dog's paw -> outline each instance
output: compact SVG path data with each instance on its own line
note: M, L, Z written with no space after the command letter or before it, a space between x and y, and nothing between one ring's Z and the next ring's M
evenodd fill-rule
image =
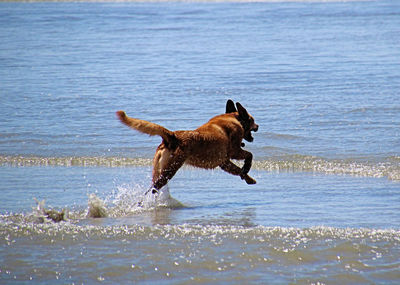
M250 185L252 185L256 184L256 180L250 177L247 179L246 178L246 183Z
M241 178L245 181L246 181L247 184L255 184L258 182L252 178L248 175L247 174L242 176L241 174L240 178Z

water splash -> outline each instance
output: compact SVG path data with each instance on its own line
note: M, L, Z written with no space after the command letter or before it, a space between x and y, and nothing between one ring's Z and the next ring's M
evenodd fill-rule
M100 218L107 217L107 209L105 204L104 201L99 198L94 194L93 193L89 195L88 206L87 214L86 216L90 218Z
M32 213L29 217L30 218L37 223L54 222L59 223L57 222L65 221L68 214L65 209L59 211L52 209L46 209L45 206L45 200L40 201L35 198L34 199L37 204L35 207L32 207L33 212Z
M132 187L126 185L124 186L118 186L116 192L112 196L106 199L111 201L113 206L110 210L110 215L114 217L128 216L134 214L145 211L149 211L160 208L169 208L174 209L183 207L182 203L181 203L172 197L169 190L168 185L164 186L157 194L153 194L150 192L145 194L144 188L139 185Z
M398 156L394 156L383 158L379 161L372 160L342 159L328 159L307 155L300 155L288 155L280 157L273 157L253 162L253 168L261 170L284 172L308 172L330 174L348 175L368 177L385 178L395 181L400 181L400 160ZM88 167L132 167L151 166L151 159L141 158L103 157L41 157L31 156L27 157L21 156L0 156L0 165L15 167L39 166ZM134 195L139 195L139 192Z
M160 208L167 209L176 209L184 207L184 205L172 197L167 186L163 187L157 194L147 193L146 195L143 187L139 185L131 186L126 185L122 186L118 186L115 191L109 194L106 198L102 199L94 193L88 194L88 203L86 209L70 209L66 208L61 210L54 209L50 206L46 206L46 200L40 201L34 198L36 205L32 207L32 212L28 214L24 214L8 215L12 220L37 224L60 222L77 223L88 218L120 218L132 216L146 212L158 211Z
M125 185L123 186L118 186L115 191L103 200L98 197L93 193L89 195L87 212L86 217L93 218L102 218L106 217L117 218L131 216L143 212L156 210L160 208L165 208L174 209L184 207L180 202L173 198L170 194L168 186L163 187L157 194L152 194L150 191L147 195L140 185L131 186Z

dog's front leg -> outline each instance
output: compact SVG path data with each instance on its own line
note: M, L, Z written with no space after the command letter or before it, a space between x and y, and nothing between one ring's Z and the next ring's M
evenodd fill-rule
M253 156L252 153L244 150L242 150L244 160L244 164L241 170L241 176L243 180L244 178L243 179L242 175L247 175L247 174L250 170L251 169Z
M246 179L244 177L250 170L251 169L253 156L252 153L247 151L240 148L230 157L233 159L244 160L244 164L242 168L241 169L241 173L238 175L240 175L242 179Z
M220 165L220 166L223 170L231 174L236 175L241 177L241 179L245 180L247 184L256 184L256 180L255 180L246 173L247 174L243 174L243 169L239 167L229 160Z

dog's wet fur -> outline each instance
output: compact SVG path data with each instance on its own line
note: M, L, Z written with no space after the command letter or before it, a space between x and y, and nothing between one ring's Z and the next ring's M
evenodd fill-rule
M208 169L212 169L218 167L231 174L239 176L249 184L254 184L257 182L247 174L251 167L253 157L252 153L241 148L244 147L243 139L249 142L253 141L252 132L257 132L258 127L253 118L238 101L235 106L233 100L228 100L226 104L226 113L213 117L205 124L195 130L181 131L171 131L157 124L142 120L128 117L124 111L115 112L122 123L134 129L152 136L157 135L162 136L162 142L157 149L153 161L153 171L152 186L148 192L157 193L176 173L184 163L197 167ZM244 166L241 168L234 164L230 159L240 160L244 160Z

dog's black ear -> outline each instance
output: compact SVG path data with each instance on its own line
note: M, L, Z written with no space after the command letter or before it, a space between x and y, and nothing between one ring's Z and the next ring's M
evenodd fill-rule
M229 99L226 104L226 113L230 113L237 112L235 105L233 101Z
M239 117L245 120L248 120L249 119L249 115L246 109L238 102L237 101L236 105L239 115Z

